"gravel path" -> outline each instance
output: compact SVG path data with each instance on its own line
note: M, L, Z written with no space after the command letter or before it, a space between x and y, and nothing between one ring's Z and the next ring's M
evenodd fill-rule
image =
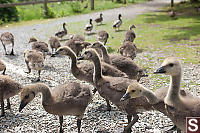
M32 36L39 36L42 41L47 41L49 36L55 32L54 29L59 27L62 22L75 22L84 20L89 17L95 17L98 13L88 14L57 19L43 24L36 24L27 26L13 27L12 29L8 28L0 29L0 33L7 31L11 32L15 35L16 51L17 56L12 57L4 55L3 47L0 44L0 59L6 63L7 67L7 75L23 84L28 84L37 76L36 72L29 75L25 73L26 68L23 56L23 51L26 49L30 49L30 47L27 43L29 38ZM0 119L0 133L8 132L15 133L25 132L42 133L57 132L59 124L57 116L46 113L43 108L40 100L41 96L39 95L20 113L18 112L19 104L19 96L16 96L11 99L12 110L10 111L6 110L6 117ZM112 111L106 112L100 110L100 105L105 105L105 101L97 94L95 94L93 101L88 107L82 122L82 126L81 131L84 133L118 133L122 131L127 122L125 113L121 112L113 105L112 107ZM67 81L74 81L81 82L74 78L70 71L70 60L66 57L54 57L56 58L47 57L45 70L42 73L41 77L42 81L52 87L54 87ZM135 60L138 63L149 66L147 70L149 73L149 77L141 80L141 81L147 88L154 88L158 85L165 87L169 85L168 81L161 81L160 79L153 77L152 73L161 63L161 57L166 57L169 55L164 55L162 52L156 51L152 53L145 50L143 53L138 54ZM139 122L137 122L132 129L135 132L161 132L166 127L173 124L167 117L156 111L150 111L140 114ZM104 11L105 21L110 21L114 19L113 13L121 12L124 18L133 18L139 14L150 11L155 11L159 8L168 4L171 0L155 0L155 1L146 3L131 5L126 8L125 7ZM188 89L195 88L195 90L191 90L192 93L199 95L200 91L200 70L198 65L188 64L184 64L183 86ZM64 131L67 133L77 132L76 122L76 118L72 116L64 116ZM48 28L48 32L44 31Z

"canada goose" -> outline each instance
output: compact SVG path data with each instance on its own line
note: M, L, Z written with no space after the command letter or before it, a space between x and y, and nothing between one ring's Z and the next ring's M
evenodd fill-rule
M119 13L118 20L115 20L113 24L113 28L115 29L115 32L117 28L119 32L119 29L122 23L122 18L121 20L122 15L120 14Z
M38 41L35 37L31 37L28 43L32 43L32 50L36 50L42 52L44 57L46 57L46 52L48 54L49 53L48 44L44 42Z
M56 52L56 54L69 56L70 57L72 61L71 65L71 69L72 73L77 79L85 81L93 85L94 84L93 80L93 76L94 68L92 63L81 63L77 65L77 57L75 53L67 46L62 46L64 47L60 47ZM127 77L126 74L123 73L117 69L106 63L102 63L102 69L103 75L109 75L115 77ZM111 110L111 107L107 100L107 110Z
M36 70L37 70L39 75L36 81L40 81L40 76L41 72L44 67L44 57L42 52L34 50L25 50L24 53L25 62L27 66L28 72L25 73L30 73L31 71L31 69Z
M90 19L88 24L85 25L85 30L86 32L90 32L90 34L93 28L92 19Z
M87 9L88 7L88 3L86 3L86 6L85 4L84 9Z
M174 18L176 15L175 11L173 10L171 10L170 15L171 18Z
M6 49L6 45L12 44L12 50L10 54L10 55L14 55L14 49L13 51L14 47L14 38L13 34L8 32L4 32L3 34L2 32L0 39L3 46L4 47L5 55L8 55Z
M0 117L5 116L4 105L4 99L7 99L7 108L10 109L10 102L9 98L14 96L18 94L22 89L22 86L17 82L7 76L3 75L0 75L0 95L1 109L1 113Z
M107 32L103 30L101 32L100 30L97 34L97 38L100 42L104 43L105 46L107 42L107 41L109 37L109 36L108 32Z
M136 82L136 81L128 79L129 78L117 77L103 76L102 73L101 61L98 55L94 49L90 48L85 51L79 59L80 60L89 60L93 62L94 66L94 74L93 78L94 84L97 89L97 90L102 97L109 100L110 101L114 104L121 110L126 112L127 113L128 123L129 123L127 127L125 128L124 132L129 133L131 132L131 128L134 123L136 123L139 117L138 117L137 113L142 111L145 110L151 110L153 109L146 99L147 98L142 97L134 99L130 99L125 101L120 101L121 97L125 94L126 90L126 89L131 83ZM134 117L134 118L132 121L132 117Z
M133 30L132 29L132 28L136 28L135 25L131 24L133 25L130 25L129 29L126 33L124 38L124 42L127 41L133 42L136 37L136 36Z
M95 21L97 24L100 23L102 24L103 18L103 14L101 12L99 17L95 19Z
M0 59L0 71L3 71L3 73L1 74L5 75L6 67L6 66Z
M57 37L62 39L63 36L67 35L66 23L63 23L63 31L58 31L60 32L55 33L55 37L56 35Z
M144 96L148 101L154 108L155 109L161 112L165 115L167 116L168 115L166 110L165 108L164 99L167 93L168 89L164 88L160 89L158 89L154 92L146 88L142 85L137 82L133 82L135 83L130 84L127 89L126 92L121 99L121 101L127 100L127 99L140 97ZM168 132L173 130L177 128L175 125L173 127L167 130ZM186 92L183 90L181 90L182 94L184 95Z
M129 41L125 41L127 42L124 42L122 46L118 49L118 51L122 56L129 57L133 60L136 56L137 52L137 49L135 44Z
M55 89L51 89L46 85L42 83L31 84L29 85L23 86L23 89L21 93L21 101L19 109L20 113L24 107L33 100L38 93L42 93L42 104L46 112L51 113L49 114L57 115L59 116L60 126L60 133L64 132L63 131L62 127L63 121L63 116L66 115L72 115L77 117L77 121L78 133L80 133L81 124L81 120L84 114L86 108L91 101L92 99L92 95L91 88L89 85L76 83L77 82L72 82L74 83L69 83L57 86Z
M52 54L61 46L60 42L57 37L50 37L49 41L47 42L49 43L52 50Z
M182 75L182 67L180 61L175 57L169 57L165 59L160 68L159 68L153 73L157 74L161 74L170 75L171 79L170 84L167 95L164 100L164 101L169 118L171 118L174 124L175 123L182 131L186 132L186 117L199 117L200 115L200 98L192 96L187 94L183 96L183 95L180 94L180 86Z
M127 76L131 79L136 79L138 82L142 76L143 77L147 76L141 68L130 59L125 57L118 54L113 54L109 55L107 51L107 50L104 45L99 42L96 42L90 47L95 48L100 48L102 52L103 56L103 61L107 63L112 65L121 71L127 74Z

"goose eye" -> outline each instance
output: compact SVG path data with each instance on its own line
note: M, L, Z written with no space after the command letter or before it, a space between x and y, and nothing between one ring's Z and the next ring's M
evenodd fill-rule
M23 98L28 99L29 97L29 95L27 95Z
M132 92L135 92L137 90L132 90Z
M172 63L170 63L169 66L172 67L175 65Z

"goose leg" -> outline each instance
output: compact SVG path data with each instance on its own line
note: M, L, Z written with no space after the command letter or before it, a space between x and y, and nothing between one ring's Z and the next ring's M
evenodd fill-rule
M13 51L14 47L14 41L12 41L12 50L10 54L10 55L14 55L14 49Z
M80 133L81 123L81 119L77 119L77 121L78 133Z
M6 48L4 44L3 43L4 52L5 50L5 55L8 55L6 51Z
M133 118L129 115L127 116L128 120L129 121L130 121L126 127L125 126L124 133L131 133L131 127L137 122L139 118L137 114L136 113L133 115L134 119L132 121L131 118Z
M5 75L6 69L7 68L5 68L2 74Z
M107 107L107 111L111 111L111 106L109 102L110 101L106 99Z
M97 91L97 89L95 87L93 90L93 96Z
M40 81L40 78L41 70L38 71L39 77L38 76L37 81Z
M3 95L1 97L1 113L0 117L6 116L5 115L4 104Z
M62 125L63 123L63 116L59 116L59 117L60 126L59 133L63 133Z
M24 73L30 73L31 72L31 68L29 66L29 62L25 60L25 62L27 66L28 71Z
M10 99L8 97L7 102L7 109L11 109Z

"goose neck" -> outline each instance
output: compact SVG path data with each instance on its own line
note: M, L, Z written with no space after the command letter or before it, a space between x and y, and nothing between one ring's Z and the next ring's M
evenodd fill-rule
M109 63L107 64L111 64L110 57L109 57L107 49L103 46L101 48L103 54L103 58L104 62Z
M147 99L149 103L153 105L154 104L156 104L161 101L155 96L157 95L153 94L155 93L150 90L146 89L145 90L143 93L143 94Z
M72 72L77 71L79 71L77 64L77 58L75 54L76 53L72 53L69 55L72 61L71 64L71 68Z
M170 85L166 98L167 100L173 102L171 103L176 103L176 101L177 101L181 98L179 97L180 95L179 96L180 89L181 75L182 74L178 75L169 77L171 78L170 81Z
M53 102L53 100L50 89L48 86L44 85L38 85L40 86L36 87L36 93L42 93L42 104L45 105L51 105Z
M102 78L102 71L100 57L99 59L98 55L95 56L97 57L92 60L94 64L94 68L93 79L94 83L98 83L96 82Z
M63 26L64 31L67 31L66 26L64 23Z

